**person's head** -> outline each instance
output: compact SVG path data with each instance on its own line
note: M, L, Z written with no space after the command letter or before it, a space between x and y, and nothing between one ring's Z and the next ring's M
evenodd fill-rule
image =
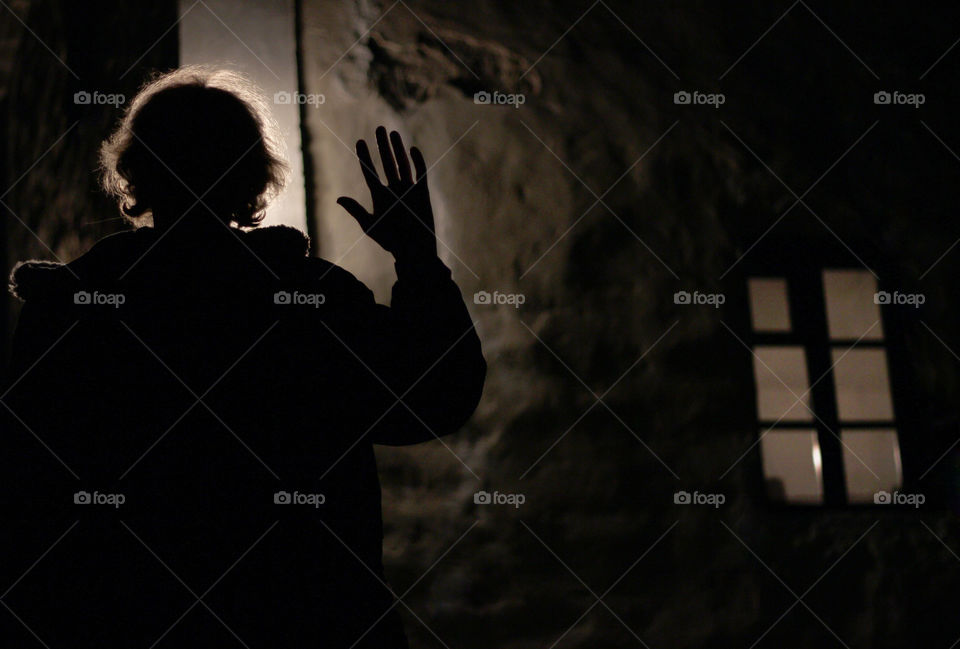
M187 212L212 216L241 227L253 227L259 223L269 202L283 187L288 169L278 128L259 89L243 76L235 72L198 66L187 66L155 77L143 87L129 105L119 126L101 146L102 185L106 191L117 199L123 213L135 223L152 216L156 227L170 225Z

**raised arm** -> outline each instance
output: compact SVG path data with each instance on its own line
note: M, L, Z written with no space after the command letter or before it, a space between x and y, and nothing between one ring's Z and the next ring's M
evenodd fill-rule
M370 321L361 325L366 331L363 359L380 384L369 397L378 417L382 407L390 411L377 422L370 433L375 442L383 444L412 444L457 431L472 414L480 398L486 372L480 342L458 287L452 280L450 271L438 257L434 220L427 183L427 169L422 155L416 147L410 153L416 173L416 180L400 135L380 127L375 134L387 184L381 183L365 141L357 142L357 154L373 203L372 214L350 197L340 197L337 202L356 219L366 234L394 256L398 280L394 286L391 307L375 306L370 313Z

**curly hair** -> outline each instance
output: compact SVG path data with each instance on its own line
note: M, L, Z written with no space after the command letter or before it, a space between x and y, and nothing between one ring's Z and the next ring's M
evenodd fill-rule
M186 66L154 77L143 86L129 105L118 127L102 144L100 153L101 185L107 193L116 198L123 214L135 224L140 225L154 215L158 206L169 207L183 212L195 205L205 206L223 221L242 227L254 227L262 221L266 207L283 188L289 170L279 129L259 88L239 72L202 66Z

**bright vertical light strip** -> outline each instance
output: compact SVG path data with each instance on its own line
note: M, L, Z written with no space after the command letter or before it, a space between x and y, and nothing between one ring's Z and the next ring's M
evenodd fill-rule
M296 52L294 0L274 0L267 2L252 0L205 0L201 4L190 0L180 0L179 5L180 63L220 65L245 73L263 90L284 135L291 172L287 188L268 210L264 225L286 224L306 231L305 194L300 132L299 106L295 102L279 103L275 100L276 93L286 93L291 96L298 91Z
M818 438L816 433L811 433L812 437L812 459L814 470L816 475L816 479L818 494L822 497L823 490L822 473L822 456Z
M896 488L898 489L902 486L903 478L900 446L899 443L899 436L894 429L893 454L893 459L895 468L896 480Z

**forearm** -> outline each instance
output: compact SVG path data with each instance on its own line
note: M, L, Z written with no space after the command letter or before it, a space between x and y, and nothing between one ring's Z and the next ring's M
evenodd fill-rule
M452 280L450 272L436 257L412 264L397 263L398 281L394 288L389 317L394 349L388 371L393 402L400 398L374 436L374 441L387 444L411 444L455 432L473 413L481 394L486 372L486 367L479 340L459 289Z

